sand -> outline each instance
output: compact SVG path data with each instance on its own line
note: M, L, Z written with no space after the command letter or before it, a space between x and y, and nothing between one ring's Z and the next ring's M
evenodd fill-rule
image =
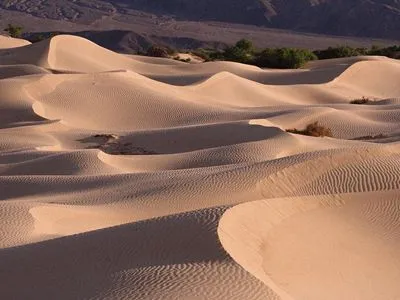
M400 255L400 61L380 57L359 57L314 62L299 70L270 70L229 62L215 62L191 64L172 60L121 55L102 48L82 38L63 35L35 44L2 37L0 41L0 289L3 299L375 299L400 299ZM314 121L332 129L333 137L311 137L285 132L289 128L302 128ZM350 100L363 97L375 100L367 105L350 104Z

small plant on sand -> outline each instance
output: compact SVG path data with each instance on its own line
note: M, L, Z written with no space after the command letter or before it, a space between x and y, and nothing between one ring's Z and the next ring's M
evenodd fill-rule
M363 136L359 137L353 138L353 140L369 140L384 139L389 137L388 135L381 133L380 134L372 135Z
M333 136L330 128L328 128L318 124L318 122L313 122L315 123L308 124L304 130L292 129L287 129L286 131L291 133L304 135L316 137L331 137Z
M191 58L187 57L189 58L181 58L178 56L176 56L172 59L179 61L188 63L191 62Z
M171 56L176 54L176 52L175 50L168 47L160 46L152 45L154 46L149 47L147 50L145 55L152 57L157 57L168 58Z
M87 146L86 149L99 149L108 154L115 155L148 155L157 154L155 151L149 150L142 147L133 145L132 142L124 140L124 138L114 134L97 134L78 140L83 143L89 143L92 145Z
M22 27L10 24L8 24L8 26L3 30L6 31L11 37L15 38L19 38L22 37L23 28Z
M368 104L374 101L368 98L363 96L363 97L358 99L354 99L350 101L350 104L357 104L361 105L364 104Z

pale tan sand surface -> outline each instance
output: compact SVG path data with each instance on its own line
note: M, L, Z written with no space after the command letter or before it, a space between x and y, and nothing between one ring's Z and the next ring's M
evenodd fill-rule
M376 299L400 299L399 277L400 197L400 61L379 57L361 57L312 62L301 70L273 70L227 62L190 64L166 59L121 55L102 48L84 39L71 36L59 36L33 44L2 37L0 45L0 298L9 299ZM333 137L311 137L285 132L289 128L302 129L308 124L316 121L332 130ZM350 100L367 97L374 101L364 105L349 104Z
M13 38L6 35L1 35L0 33L0 49L7 49L20 47L25 46L31 44L29 41L17 38Z
M400 275L400 258L398 254L400 243L400 221L398 217L400 206L400 196L398 191L342 194L267 199L243 204L230 209L223 217L219 226L219 234L222 243L231 256L247 270L278 292L282 297L292 299L399 299L400 293L398 282Z

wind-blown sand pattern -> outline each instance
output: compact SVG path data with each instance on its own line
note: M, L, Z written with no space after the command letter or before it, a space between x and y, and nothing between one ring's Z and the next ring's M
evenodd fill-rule
M314 62L299 70L263 70L256 67L228 62L189 64L174 61L121 55L102 48L84 39L71 36L59 36L34 44L4 37L0 39L0 288L2 299L361 299L400 299L400 85L400 61L380 57L362 57ZM334 138L309 137L285 132L287 128L303 128L314 121L331 128ZM377 100L367 105L349 104L350 100L364 96Z

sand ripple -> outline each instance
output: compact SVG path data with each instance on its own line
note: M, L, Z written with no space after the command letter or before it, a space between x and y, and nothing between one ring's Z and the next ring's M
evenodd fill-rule
M360 57L313 62L302 70L263 70L257 67L228 62L185 64L167 60L120 55L81 38L70 36L59 36L35 44L9 38L0 38L0 289L3 299L244 299L398 299L400 228L400 65L399 61L378 57ZM332 129L333 138L308 137L285 132L289 128L302 128L314 121ZM364 96L377 100L367 105L349 104L350 100Z

